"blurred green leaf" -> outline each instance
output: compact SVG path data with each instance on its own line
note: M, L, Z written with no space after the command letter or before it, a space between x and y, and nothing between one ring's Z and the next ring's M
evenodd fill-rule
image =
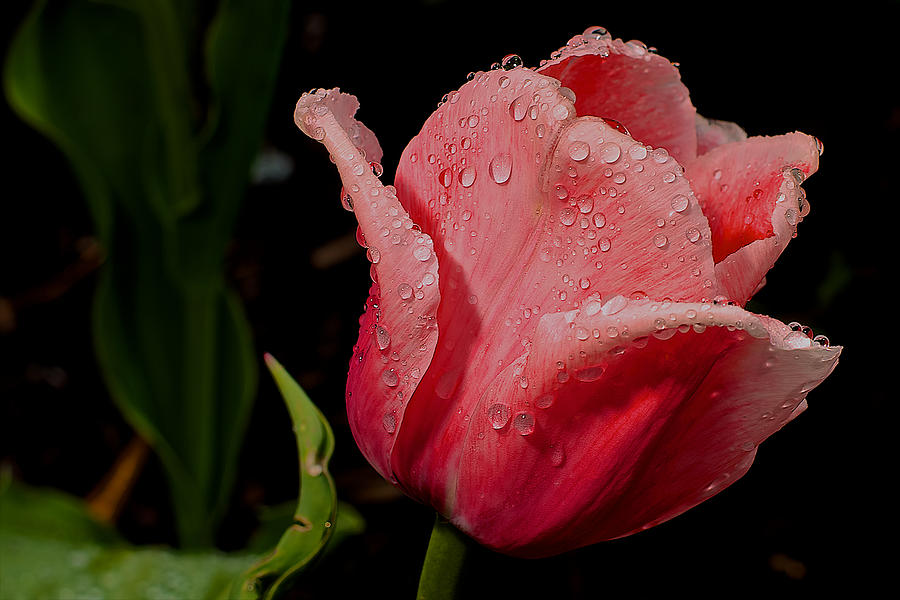
M84 502L72 496L50 489L39 489L15 483L7 473L0 473L0 533L22 535L32 537L81 542L95 542L108 544L121 543L122 540L115 530L93 518L86 510ZM0 559L0 569L4 561Z
M334 483L328 471L328 463L334 448L334 438L330 427L324 417L297 383L271 355L266 355L267 365L281 392L291 416L298 448L300 472L300 495L291 523L283 533L274 550L247 571L236 583L231 596L244 599L273 598L286 589L291 580L322 551L334 533L337 516L337 501Z
M207 32L194 3L171 0L62 0L37 3L11 44L4 72L4 88L11 106L26 121L54 142L73 164L107 255L94 303L94 335L99 361L111 392L124 414L159 453L167 472L182 544L195 547L210 544L234 480L238 453L252 403L257 375L250 330L239 302L226 285L223 269L226 248L248 179L251 162L258 151L287 27L288 0L260 3L247 0L222 0ZM207 73L191 73L188 66L197 63Z
M0 489L0 597L4 600L31 600L85 598L100 599L220 599L227 591L231 580L257 558L253 555L227 555L217 552L195 553L179 552L164 548L136 548L125 543L113 532L91 518L81 500L56 491L31 488L6 480Z

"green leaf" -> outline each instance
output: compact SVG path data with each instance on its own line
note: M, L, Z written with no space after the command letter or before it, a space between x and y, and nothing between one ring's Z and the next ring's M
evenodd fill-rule
M334 532L337 516L337 501L334 483L328 471L328 462L334 449L334 438L330 427L324 417L297 383L271 355L266 355L266 363L282 394L292 419L298 450L300 473L300 492L292 523L283 534L274 550L246 572L236 583L231 596L245 599L272 598L287 588L288 584L322 551Z
M226 592L232 579L257 557L251 555L227 555L217 552L195 553L178 552L162 547L134 547L125 543L113 532L90 517L81 500L56 491L31 488L5 479L0 486L0 596L5 600L31 600L85 598L108 599L210 599L221 598Z
M248 178L250 165L259 148L287 27L288 0L261 3L248 0L222 0L208 32L200 31L197 3L172 0L60 0L38 1L11 44L4 72L4 89L11 106L27 122L54 142L68 158L80 181L99 236L107 252L94 303L94 336L99 362L112 395L130 423L153 445L166 469L182 544L193 547L209 545L228 498L256 385L256 362L249 328L239 302L226 285L223 270L225 252ZM208 83L211 106L197 96ZM190 64L201 64L207 73L190 73Z

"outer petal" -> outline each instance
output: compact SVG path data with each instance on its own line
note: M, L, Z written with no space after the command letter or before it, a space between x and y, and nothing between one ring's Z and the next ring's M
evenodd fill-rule
M487 382L520 354L532 339L540 315L576 308L589 297L638 294L657 298L698 299L715 295L708 227L678 163L664 150L647 147L595 117L575 118L574 108L555 80L522 68L479 74L444 103L404 151L396 177L397 192L415 221L434 238L441 269L440 343L431 366L407 412L408 426L401 431L392 467L409 494L437 507L448 507L468 420Z
M361 322L360 336L351 363L347 386L347 404L350 426L360 449L382 476L394 480L390 468L390 456L397 429L401 426L408 402L432 358L438 335L436 315L439 302L438 265L431 238L416 227L397 199L393 188L383 186L366 162L380 158L380 149L372 133L352 117L358 105L355 98L335 90L317 90L301 96L295 112L295 121L304 133L324 143L339 171L345 190L350 194L364 244L368 245L375 283L372 287Z
M513 555L540 557L639 531L673 517L724 489L744 474L752 462L757 445L805 409L805 395L831 373L841 349L820 346L778 322L725 305L661 303L620 298L569 313L543 316L533 347L502 372L484 392L484 400L471 416L472 425L461 466L452 519L457 526L488 546ZM530 385L521 387L521 373Z
M697 148L697 156L702 155L723 144L731 142L744 141L747 137L746 132L734 122L708 119L698 114L696 116Z
M605 29L591 27L583 34L574 37L537 71L558 79L576 94L576 109L581 114L613 119L624 125L635 139L652 146L665 148L679 161L688 161L696 157L697 137L695 126L695 111L686 88L681 81L677 67L663 57L648 51L645 45L636 41L624 42L620 39L613 40Z
M800 183L818 168L819 146L815 138L799 133L773 137L755 137L742 141L722 144L687 164L687 175L712 229L712 246L718 280L723 293L733 301L743 304L759 286L766 273L796 232L797 223L809 212Z

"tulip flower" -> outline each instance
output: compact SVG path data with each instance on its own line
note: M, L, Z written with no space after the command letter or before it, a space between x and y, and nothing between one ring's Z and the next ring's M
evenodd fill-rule
M803 133L749 138L738 126L698 116L674 65L637 42L614 41L602 28L590 28L533 70L514 56L449 93L401 155L393 187L379 181L381 150L372 132L355 119L357 99L332 88L302 95L294 116L300 129L326 146L342 177L345 204L358 218L360 242L368 249L373 281L350 366L346 396L350 427L362 452L377 471L411 497L429 505L481 544L514 556L541 557L634 533L668 520L727 488L749 469L760 443L806 409L806 395L834 369L841 349L797 324L787 324L743 309L810 209L800 184L817 169L822 144Z

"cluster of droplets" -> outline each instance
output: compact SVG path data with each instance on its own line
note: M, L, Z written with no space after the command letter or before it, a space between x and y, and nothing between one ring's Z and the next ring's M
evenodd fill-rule
M823 335L815 335L813 329L798 322L792 322L788 324L790 331L783 339L782 343L784 347L792 349L803 348L807 348L814 344L826 348L830 348L830 342L827 336Z

